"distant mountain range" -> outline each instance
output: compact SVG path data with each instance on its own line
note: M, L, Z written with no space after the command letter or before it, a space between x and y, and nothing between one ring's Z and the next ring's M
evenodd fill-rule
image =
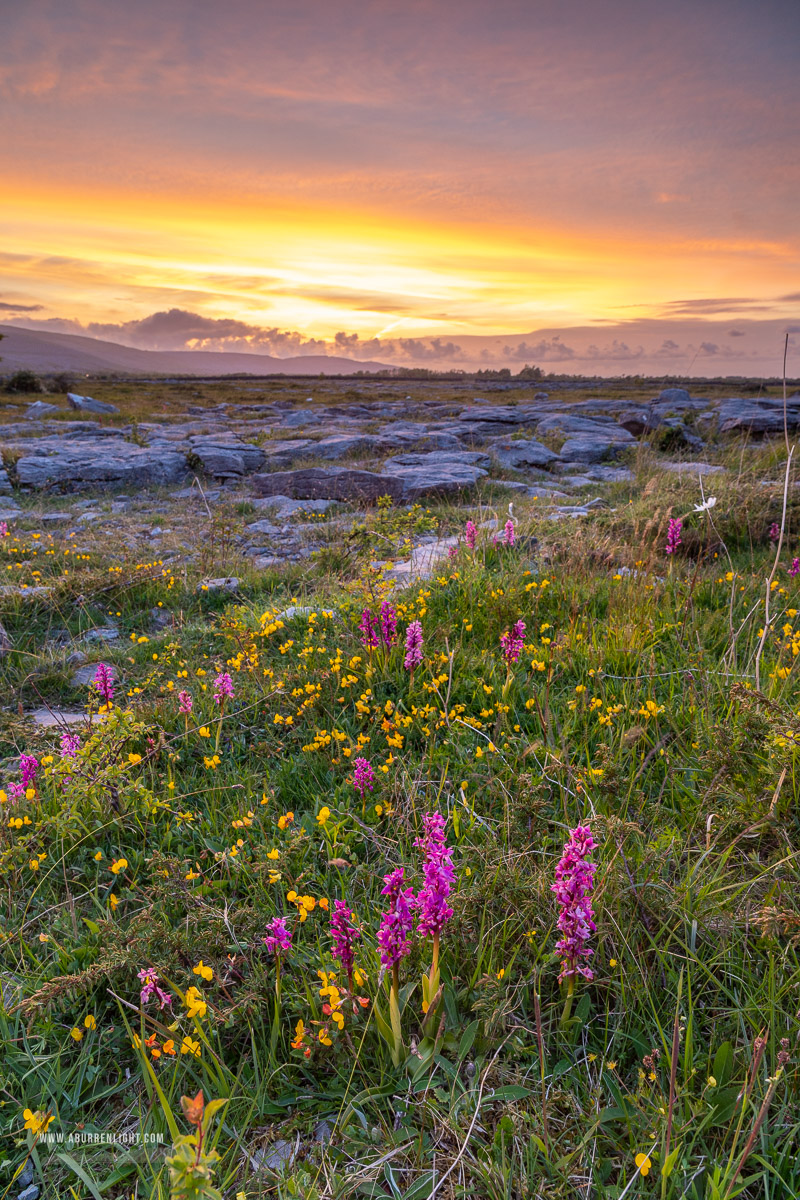
M93 374L216 376L246 374L258 376L274 374L299 375L348 375L358 371L377 371L386 369L390 364L324 355L312 355L282 358L256 353L202 351L162 351L138 349L89 337L32 330L15 325L0 325L0 374L7 375L24 367L43 374L67 372Z
M307 375L351 375L355 373L421 367L437 371L505 368L516 374L526 363L551 373L590 377L647 376L653 378L780 378L786 331L790 332L787 366L790 377L796 377L800 363L800 324L790 325L783 319L750 320L746 319L714 320L685 317L674 319L644 319L561 328L540 328L525 334L486 335L456 334L457 341L427 338L377 340L363 352L379 354L381 361L334 354L309 354L287 357L238 350L146 349L75 333L56 332L15 322L0 325L0 376L25 367L42 374L109 374L142 376Z

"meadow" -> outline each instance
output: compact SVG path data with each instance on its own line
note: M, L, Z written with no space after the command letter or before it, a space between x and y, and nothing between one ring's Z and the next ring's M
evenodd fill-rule
M666 473L642 450L631 483L610 485L590 518L552 522L544 505L484 488L454 504L375 508L304 564L258 572L235 548L246 497L190 519L199 554L190 564L163 550L144 561L109 538L42 527L32 500L22 519L0 530L0 571L40 592L4 596L3 710L0 714L0 1195L17 1196L31 1175L44 1196L97 1198L386 1197L414 1200L631 1197L772 1200L800 1195L798 805L799 505L781 444L720 450L727 472L704 480ZM428 577L399 589L386 575L421 531L460 539ZM76 683L70 652L110 618L123 636L91 647L89 681ZM29 711L49 705L74 712L70 727L33 725ZM234 594L203 586L212 574L238 577Z

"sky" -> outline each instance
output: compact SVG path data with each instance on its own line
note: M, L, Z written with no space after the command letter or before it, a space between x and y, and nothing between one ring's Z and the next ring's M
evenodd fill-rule
M518 0L136 0L0 0L0 164L0 321L95 336L143 347L252 350L285 356L303 351L457 366L477 358L502 366L505 346L521 346L571 347L562 369L579 371L589 345L618 364L625 345L640 364L671 343L685 371L692 359L777 373L786 329L800 361L800 154L799 4L791 0Z

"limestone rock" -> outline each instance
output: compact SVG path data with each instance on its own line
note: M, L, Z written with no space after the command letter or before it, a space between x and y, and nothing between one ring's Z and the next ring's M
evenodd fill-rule
M269 507L274 506L277 510L277 518L284 521L298 513L324 513L336 502L331 499L295 499L284 496L279 495L267 498L270 502ZM281 528L273 526L269 521L258 521L248 526L249 531L262 533L282 532Z
M488 454L477 451L469 451L460 448L456 450L445 450L438 452L411 452L393 456L384 462L384 469L393 473L395 468L422 467L429 468L433 466L442 464L489 468L491 460Z
M71 686L76 688L88 686L93 680L97 670L97 663L93 663L78 667L73 673L71 677Z
M493 405L482 405L478 403L461 411L458 416L459 421L471 423L511 425L517 425L525 422L528 418L528 410L522 407Z
M620 413L617 419L619 426L635 437L641 437L645 432L658 427L661 418L649 408L642 407L640 408L629 408Z
M689 402L691 398L689 393L686 389L675 387L671 387L662 390L659 394L658 400L669 404L684 403Z
M63 410L59 406L43 401L36 401L27 409L24 415L24 420L37 420L45 416L62 412Z
M504 467L514 469L524 469L529 467L542 468L548 467L558 456L546 446L537 440L532 438L516 440L501 439L492 443L492 452L496 460Z
M85 411L97 414L115 414L120 411L115 405L72 393L67 393L67 400L71 408L81 411Z
M206 579L199 584L197 590L201 592L206 591L212 592L217 591L224 591L232 593L238 589L240 581L237 577L228 576L218 578Z
M319 499L367 501L375 501L383 495L390 495L393 500L400 500L404 494L402 481L391 476L341 467L313 468L253 475L253 484L258 496L282 496L298 499Z
M629 431L620 427L613 418L597 414L590 418L566 412L546 416L537 424L537 434L564 434L568 436L601 436L624 443L632 443L635 439Z
M722 473L726 469L722 466L699 461L676 462L662 462L658 464L660 470L665 470L680 475L691 475L695 477L713 474Z
M18 597L26 601L30 601L50 595L54 589L49 586L25 586L3 585L0 588L0 597Z
M87 717L85 712L56 710L43 707L32 711L30 715L33 722L41 728L68 727L82 724L86 722Z
M784 431L784 412L782 402L731 398L722 402L719 411L719 431L722 435L726 433L747 432L758 435L779 434ZM800 423L800 412L796 407L787 405L786 426L790 432L795 431Z
M266 456L261 448L250 444L232 434L219 436L209 435L198 435L190 438L191 451L199 458L205 470L210 474L218 478L235 477L258 470L263 466Z
M394 466L390 474L381 477L385 479L395 479L402 483L402 499L411 502L426 496L451 494L472 487L485 477L487 472L479 467L467 464L454 462L444 462L436 465Z
M315 444L308 439L293 439L264 443L263 449L267 463L279 465L288 465L297 458L306 457L309 450Z
M119 629L113 625L89 629L83 636L84 640L91 643L107 643L119 640L120 636Z
M299 428L322 424L322 417L318 414L314 412L306 410L295 410L284 414L281 419L281 425L286 428Z
M456 547L459 542L459 537L450 537L420 544L414 547L410 559L396 564L385 572L385 577L404 585L416 579L430 578L439 563L446 558L450 549Z
M380 441L376 436L363 434L348 435L344 433L327 437L315 443L309 444L306 451L307 456L317 458L336 460L350 454L365 454L376 453L380 447Z
M185 456L175 451L139 446L115 440L91 441L64 439L58 443L34 446L17 461L16 468L21 486L35 488L54 487L71 488L173 483L182 478L187 468Z

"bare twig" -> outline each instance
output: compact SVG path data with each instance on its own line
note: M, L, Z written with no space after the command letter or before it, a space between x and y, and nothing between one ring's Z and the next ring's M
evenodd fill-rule
M789 334L788 331L785 335L785 339L783 361L783 406L784 428L785 440L787 455L790 454L788 434L787 405L786 380L786 364L788 348Z

